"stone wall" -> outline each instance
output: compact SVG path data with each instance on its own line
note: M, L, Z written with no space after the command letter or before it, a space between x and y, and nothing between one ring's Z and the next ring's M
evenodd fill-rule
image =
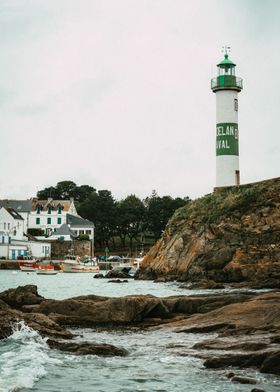
M73 243L70 241L48 241L51 242L51 257L54 259L60 259L67 255L67 254L71 254L73 253L74 255L82 257L91 255L91 241L77 241Z

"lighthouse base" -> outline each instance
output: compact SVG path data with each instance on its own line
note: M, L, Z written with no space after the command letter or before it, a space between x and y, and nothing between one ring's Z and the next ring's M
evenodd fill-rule
M240 185L239 159L239 156L227 155L223 155L221 156L217 156L216 159L216 187L232 186L236 185Z

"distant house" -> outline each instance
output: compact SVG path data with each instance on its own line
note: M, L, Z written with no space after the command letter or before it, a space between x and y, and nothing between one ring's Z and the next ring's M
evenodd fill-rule
M68 200L54 200L50 198L47 200L39 200L34 198L32 202L32 206L29 217L28 226L29 229L41 229L46 235L50 235L57 230L61 226L66 223L66 217L68 213L74 216L78 216L75 206L73 197Z
M29 217L32 207L32 199L22 200L15 200L3 199L5 200L0 200L0 208L3 207L10 207L19 214L23 219L23 230L25 234L27 231L29 221Z
M94 239L94 223L77 215L66 214L66 222L74 233L78 236L83 235L88 235L90 240Z
M53 233L52 232L51 236L47 238L49 238L49 240L57 240L68 241L72 241L76 239L77 237L77 235L71 230L69 226L65 223Z
M37 241L29 241L27 236L24 233L24 220L22 216L15 210L10 206L8 207L0 207L0 257L7 259L11 259L15 260L21 257L31 256L38 258L50 257L51 251L51 244L46 242L42 243Z
M28 233L29 229L39 229L37 234L29 232L39 240L43 240L46 241L46 237L50 238L50 240L57 239L64 237L64 240L71 240L83 234L88 235L90 240L94 242L94 224L90 221L79 216L77 212L73 198L66 200L53 200L51 197L46 200L40 200L37 198L33 198L26 200L0 200L0 207L10 208L21 217L22 233L17 235L24 238L22 240L27 241L27 237L23 236ZM36 254L44 252L44 257L49 256L50 244L41 245L41 252L39 252L38 243L37 243L35 252L35 245L29 241L30 246L32 245L33 249L32 254ZM65 234L65 224L71 230L72 234ZM14 223L10 222L9 223L10 230L13 227ZM63 226L64 226L62 231L56 232ZM8 228L8 220L6 224ZM0 225L0 231L2 230Z

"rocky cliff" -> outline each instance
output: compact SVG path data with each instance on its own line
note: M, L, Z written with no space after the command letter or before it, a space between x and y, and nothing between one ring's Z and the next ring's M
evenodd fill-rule
M252 285L258 287L280 287L280 178L269 180L237 187L219 188L213 193L188 203L177 211L168 223L163 236L149 252L143 261L142 266L137 275L137 279L175 279L182 281L203 284L215 287L215 283L240 283Z

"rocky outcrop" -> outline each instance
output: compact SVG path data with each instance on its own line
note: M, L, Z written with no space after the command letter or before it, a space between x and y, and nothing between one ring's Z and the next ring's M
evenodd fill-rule
M89 342L76 342L60 341L49 339L48 338L47 342L50 347L63 351L69 352L78 355L100 355L105 357L118 356L125 356L129 354L126 349L116 347L110 344L101 344Z
M253 293L232 293L224 294L188 296L175 296L160 298L149 295L133 295L116 298L90 295L61 300L54 300L46 299L38 295L36 286L29 285L8 290L0 294L0 339L5 338L11 334L15 325L21 320L44 336L48 337L48 343L50 347L80 355L90 354L108 356L119 356L128 355L125 350L111 345L88 342L70 341L74 336L65 326L91 327L102 326L110 329L115 326L130 326L142 328L167 328L175 333L206 333L216 332L218 336L198 343L186 352L182 351L181 356L194 355L204 359L205 366L215 368L225 368L229 366L242 367L258 367L262 372L280 374L280 292L271 292L259 294Z
M168 328L172 328L176 333L206 333L215 332L219 334L216 338L200 342L193 346L194 354L201 358L205 359L204 366L211 368L226 368L231 366L239 368L243 368L254 367L265 373L272 373L280 375L280 292L270 292L253 297L242 303L227 305L204 314L195 314L187 319L168 324Z
M141 264L141 268L136 275L136 279L158 279L162 277L187 282L204 283L208 281L216 283L228 283L238 285L249 285L260 288L261 287L280 288L280 178L237 187L222 188L213 193L191 202L181 209L177 210L167 226L163 236L150 251Z

